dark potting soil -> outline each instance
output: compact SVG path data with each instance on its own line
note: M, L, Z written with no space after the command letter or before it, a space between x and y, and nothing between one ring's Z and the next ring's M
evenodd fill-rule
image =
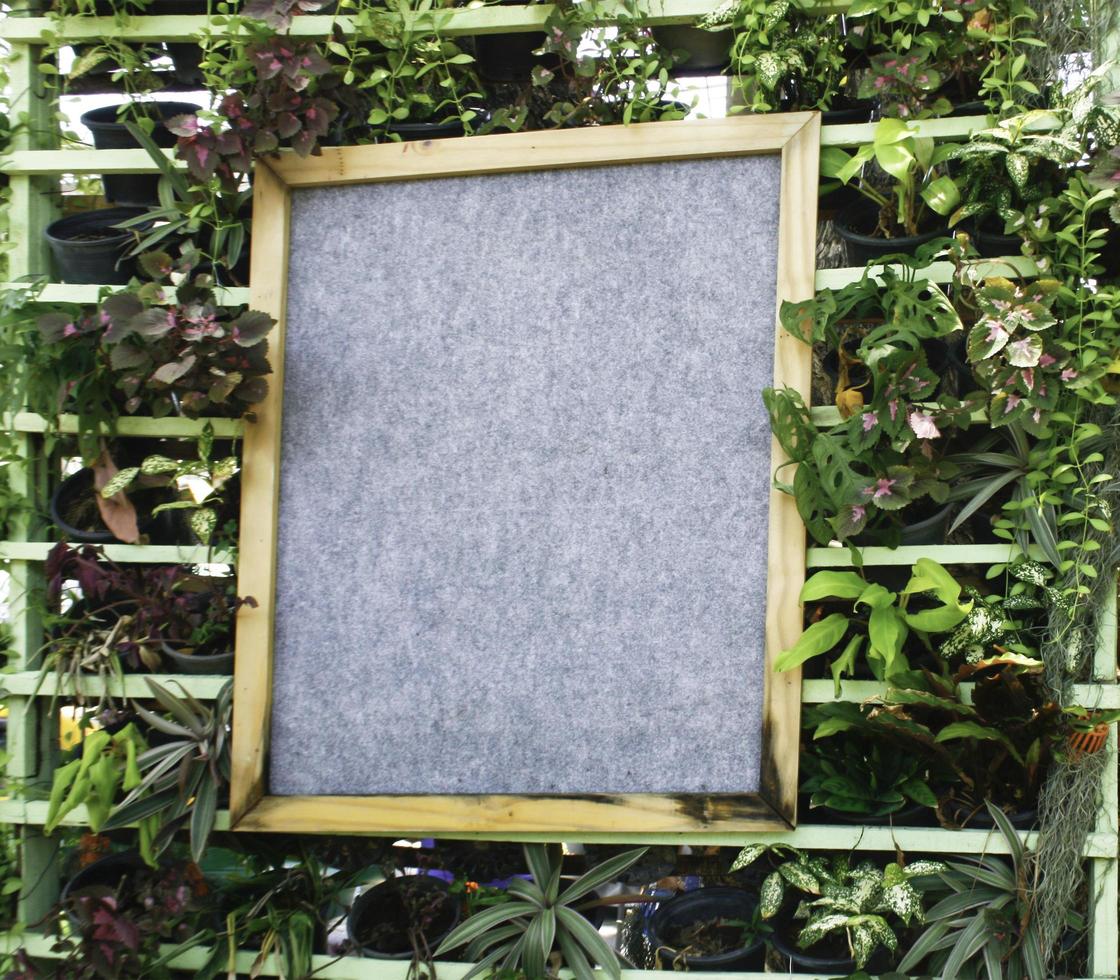
M85 242L95 242L119 239L122 235L121 230L111 229L92 231L66 237L67 241L80 243Z
M666 929L663 939L665 943L680 954L690 957L709 957L743 948L751 944L756 938L750 924L744 920L717 916L711 919L694 922L682 927Z

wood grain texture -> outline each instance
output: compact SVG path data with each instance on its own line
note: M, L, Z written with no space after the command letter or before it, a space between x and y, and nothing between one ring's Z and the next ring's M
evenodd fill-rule
M516 831L568 834L572 832L687 833L788 830L788 822L775 815L771 807L756 796L687 798L650 794L637 794L599 797L462 796L288 797L266 796L236 822L236 830L317 834L334 833L442 834L460 832L501 834Z
M727 119L693 120L458 138L350 147L323 148L322 155L302 159L291 153L281 153L270 164L291 188L550 169L779 152L809 120L810 112L784 115L742 116Z
M239 612L235 682L231 824L238 830L319 833L596 833L716 833L787 830L795 820L800 698L800 675L764 673L762 791L738 796L648 794L563 796L269 796L267 790L267 744L272 692L272 627L275 584L285 292L291 188L735 155L781 153L782 179L777 301L812 296L820 115L802 113L703 121L689 124L667 123L332 149L304 161L287 154L257 167L251 304L275 316L280 324L270 341L275 372L268 397L258 408L259 422L246 432L239 592L256 597L259 606ZM792 500L774 491L770 504L766 657L768 668L780 650L794 641L802 626L798 595L805 572L805 533ZM792 386L808 395L810 365L807 348L785 335L775 318L774 384ZM773 464L780 462L778 443L772 441Z
M230 820L235 823L264 793L272 685L272 646L283 378L286 287L290 208L290 192L268 165L257 161L254 177L254 226L251 274L253 308L270 314L277 322L269 338L269 353L272 370L267 397L256 407L257 423L247 428L244 443L237 594L255 598L257 607L242 606L238 612L236 629ZM308 574L318 574L320 570L308 569Z
M768 752L764 756L762 786L773 806L791 826L796 824L800 725L800 669L775 674L772 665L782 650L794 645L802 630L802 612L799 596L805 577L805 530L793 497L771 488L767 580L766 671L764 714ZM811 298L814 291L817 188L820 135L820 116L813 114L783 148L777 282L777 304ZM775 316L774 387L791 387L799 392L807 405L810 401L811 349L784 330ZM788 461L776 439L772 439L771 452L773 470Z

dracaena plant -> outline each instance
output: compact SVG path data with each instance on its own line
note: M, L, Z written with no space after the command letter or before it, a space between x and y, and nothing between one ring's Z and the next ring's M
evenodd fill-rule
M999 121L994 127L974 133L968 142L949 145L945 159L955 165L953 179L962 200L948 220L951 227L968 218L982 218L992 213L1006 222L1016 223L1017 215L1030 203L1040 201L1053 194L1062 177L1063 167L1077 161L1083 154L1081 140L1066 127L1059 128L1064 115L1054 110L1032 110Z
M130 414L145 408L157 417L175 413L193 417L203 414L242 415L268 392L265 376L270 373L265 338L275 322L269 315L253 310L237 313L216 303L210 277L191 274L197 255L187 255L179 264L166 253L146 253L141 262L154 281L108 296L93 310L74 315L58 312L43 314L37 321L44 342L62 345L87 344L95 337L102 367L124 399L123 409Z
M730 29L734 31L728 71L732 90L737 97L728 112L768 112L780 108L827 109L839 90L844 73L844 41L839 17L808 14L800 0L781 0L775 3L764 0L730 0L700 20L697 26L710 30Z
M164 740L136 755L128 794L116 804L101 826L106 830L125 828L133 822L154 820L158 831L141 837L141 855L153 867L182 824L189 821L191 856L200 861L214 826L219 792L228 785L230 774L229 728L232 710L232 681L226 682L211 705L204 704L183 690L179 696L147 676L145 680L159 709L154 711L134 701L133 712Z
M173 487L179 493L179 499L157 505L152 511L153 516L166 510L189 511L189 525L201 544L210 546L224 501L223 496L228 483L240 470L238 458L233 455L216 460L212 458L214 436L212 424L207 422L197 441L197 459L175 459L161 455L148 456L137 466L120 470L100 491L102 498L109 500L119 493L124 493L135 482L147 478L155 481L154 485Z
M851 611L829 613L816 620L816 612L809 612L813 620L793 646L781 652L773 665L777 672L793 669L816 657L840 651L829 667L839 697L841 677L852 676L860 660L864 661L877 679L888 680L911 667L904 652L911 633L925 650L933 650L932 636L949 632L960 624L972 607L972 600L962 599L962 587L945 568L931 559L918 559L909 580L900 592L893 592L851 571L821 570L807 580L799 596L801 603L838 602Z
M550 964L554 942L558 946L563 963L578 980L595 980L597 966L604 976L618 980L621 974L618 957L578 909L597 903L588 897L597 888L607 884L640 859L649 848L626 851L598 865L561 890L562 853L560 847L526 843L524 850L532 881L513 878L508 888L512 901L478 912L456 927L435 950L436 957L467 944L467 958L477 964L464 976L465 980L496 968L512 971L523 969L527 977L542 978L553 976Z
M917 235L926 225L932 213L941 216L948 216L959 202L959 194L954 182L940 169L948 150L936 146L932 138L919 136L916 129L898 118L884 118L876 125L872 141L859 147L853 155L838 147L825 147L821 155L821 174L848 184L855 180L858 191L875 205L878 216L874 236L886 238ZM884 192L870 176L873 163L890 178L890 187Z
M907 976L913 971L951 980L1045 980L1054 974L1047 971L1045 951L1034 915L1033 893L1036 886L1037 864L1002 810L988 802L987 808L1007 849L1008 857L990 855L947 862L927 890L939 899L926 913L927 928L909 949L898 967ZM1077 930L1082 924L1080 918L1072 909L1066 923Z
M895 953L899 945L896 930L924 922L923 897L913 880L943 871L946 865L938 861L892 862L881 868L866 860L852 867L850 854L837 854L830 859L790 847L756 844L746 846L733 863L732 869L746 868L767 853L782 861L764 880L760 892L760 909L763 920L773 919L792 903L792 920L799 925L796 940L798 947L808 951L834 933L843 936L858 969L862 969L879 947Z

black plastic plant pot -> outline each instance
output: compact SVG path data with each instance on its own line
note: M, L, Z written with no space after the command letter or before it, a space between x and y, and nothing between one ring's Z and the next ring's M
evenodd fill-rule
M553 70L559 65L559 57L554 54L539 55L534 53L544 42L547 36L542 32L517 32L509 34L477 35L474 39L475 55L480 74L488 81L502 83L529 82L534 68L538 66Z
M234 650L215 653L188 653L178 650L164 642L161 648L161 655L168 672L193 675L232 675L234 666Z
M850 99L842 98L833 100L833 107L822 112L821 125L835 125L868 123L876 106L875 99Z
M929 826L932 809L921 804L914 803L890 814L873 816L842 811L826 806L821 806L810 811L813 815L816 822L831 823L865 826Z
M985 258L995 258L1021 255L1023 240L1020 236L1003 234L996 229L1003 224L999 218L993 219L989 217L979 220L972 231L974 245L979 255Z
M347 918L347 931L351 944L363 957L410 960L414 952L409 933L416 908L421 906L432 920L422 932L429 950L434 950L459 922L459 904L443 880L424 875L391 878L372 887L356 899Z
M94 474L91 468L83 468L64 479L55 489L49 501L49 512L53 523L71 542L98 544L117 543L119 539L102 523L97 506L94 488ZM166 489L158 488L150 490L145 489L128 494L137 510L139 531L155 543L177 543L178 534L172 512L166 511L153 517L150 511L159 504L174 499Z
M82 868L71 877L62 888L59 900L61 906L67 910L67 916L73 928L77 929L79 925L77 918L67 909L68 901L77 893L90 887L103 887L116 891L122 888L122 883L148 868L138 852L133 849L105 856Z
M944 816L954 824L962 828L975 829L995 829L995 822L984 803L977 806L956 798L950 798L942 801L941 810ZM1036 827L1038 814L1035 807L1006 814L1013 827L1020 830L1028 830Z
M688 56L672 68L672 74L685 76L710 74L718 76L730 62L730 51L733 35L731 30L709 31L689 25L665 25L652 28L653 37L665 52L686 51Z
M126 121L132 121L135 111L159 120L150 136L159 147L173 147L177 137L166 128L164 121L174 116L195 113L201 108L193 103L159 101L150 103L133 103L131 112L127 110L123 117L119 115L120 105L105 106L87 111L81 117L81 123L92 131L95 149L118 149L137 148L141 146L126 129ZM158 175L140 174L103 175L102 181L106 199L112 203L126 205L158 205Z
M771 946L783 959L782 972L813 974L821 976L848 976L856 971L856 962L848 955L827 952L824 948L825 943L818 943L815 950L801 950L795 939L800 927L794 920L777 923L769 939ZM885 949L879 948L870 958L864 968L865 972L873 976L890 969L890 957ZM847 942L841 938L836 945ZM844 933L840 931L839 936L843 937Z
M877 210L871 202L861 200L841 211L834 220L834 229L845 245L849 265L860 267L889 255L901 253L912 254L922 245L936 238L951 234L946 226L939 226L918 235L887 238L873 236L877 222Z
M132 232L113 226L144 213L142 208L117 207L74 214L55 221L47 227L44 233L53 255L59 279L65 283L122 285L128 282L134 271L134 261L125 257L136 239Z
M663 967L701 972L712 972L761 969L764 955L762 938L752 935L747 944L741 946L742 926L720 926L719 919L750 923L754 918L758 903L757 896L745 890L720 885L687 892L658 905L650 919L648 928L649 938ZM705 923L710 923L713 930L722 930L728 937L730 947L719 952L693 954L687 950L694 940L686 937Z
M387 127L388 131L399 136L401 140L406 142L457 137L461 137L466 133L463 123L457 119L453 119L443 122L428 121L424 122L408 121L390 123Z

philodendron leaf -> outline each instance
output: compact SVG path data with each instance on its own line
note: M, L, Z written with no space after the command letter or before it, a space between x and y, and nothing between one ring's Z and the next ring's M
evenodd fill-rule
M844 635L848 627L848 618L840 613L833 613L821 621L812 624L807 628L794 646L782 652L774 662L774 671L781 672L796 668L811 658L825 653L834 648Z
M816 573L805 582L799 597L801 602L813 601L825 598L858 599L868 586L867 581L854 572L825 570Z
M960 200L960 193L954 181L950 177L942 176L929 183L921 192L922 197L933 211L942 216L948 215L956 207Z

